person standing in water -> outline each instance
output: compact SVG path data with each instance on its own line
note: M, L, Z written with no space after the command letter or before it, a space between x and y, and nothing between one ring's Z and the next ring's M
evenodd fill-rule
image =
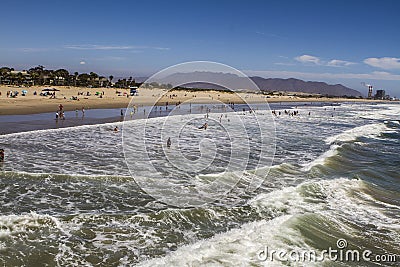
M4 149L0 149L0 162L4 162L5 156L5 154Z
M169 136L167 142L167 147L170 148L171 146L171 139Z

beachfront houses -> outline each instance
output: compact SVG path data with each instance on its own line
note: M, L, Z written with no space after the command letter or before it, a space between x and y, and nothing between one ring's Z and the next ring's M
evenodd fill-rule
M26 71L25 70L21 71L17 71L13 69L6 70L2 69L0 69L0 84L11 85L27 85L29 86L34 84L33 80L30 74Z

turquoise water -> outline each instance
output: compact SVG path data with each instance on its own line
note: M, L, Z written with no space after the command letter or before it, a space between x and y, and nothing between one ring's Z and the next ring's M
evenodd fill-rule
M243 193L239 185L218 201L197 207L180 208L166 204L145 193L131 176L123 155L122 134L111 131L116 126L124 127L121 122L14 133L0 136L0 146L6 149L6 160L0 168L0 264L7 266L129 266L133 265L156 266L258 266L283 265L372 266L376 265L397 266L395 262L345 262L328 260L316 263L311 262L261 261L257 253L266 247L272 249L321 251L330 247L336 248L337 239L345 239L351 249L370 250L376 255L399 255L400 229L400 158L398 153L400 146L400 104L343 104L339 106L298 107L299 116L278 115L274 117L276 129L276 151L272 166L259 166L250 160L246 171L249 175L269 173L257 191ZM217 147L221 146L219 161L223 163L228 153L225 138L214 138ZM198 152L190 141L182 144L181 150L195 158ZM178 124L183 118L200 119L198 113L167 118ZM166 118L153 118L146 121L147 126L156 129ZM145 173L151 163L138 160L136 167ZM213 166L203 175L220 175L220 165ZM209 134L220 137L218 128L210 122ZM257 110L257 117L267 119L270 115L267 111ZM201 141L196 137L190 138L190 132L183 137L196 144ZM251 122L250 115L237 113L244 122ZM210 119L220 120L220 113L210 113ZM144 120L132 120L133 127L140 125ZM167 170L168 166L160 163L157 168ZM179 183L180 172L174 176ZM163 181L156 181L154 185L160 185Z

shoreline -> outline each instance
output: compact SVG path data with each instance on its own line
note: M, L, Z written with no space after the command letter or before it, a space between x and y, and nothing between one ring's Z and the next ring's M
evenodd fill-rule
M39 130L54 129L87 125L110 123L149 118L169 116L171 111L176 110L174 115L197 114L206 114L206 110L210 110L211 113L219 113L224 111L220 104L210 103L205 104L197 103L191 105L185 103L175 109L176 105L170 105L168 109L160 108L152 109L152 106L141 106L137 108L135 112L125 107L121 108L101 109L87 109L84 114L80 111L65 111L65 120L59 119L55 119L55 113L50 112L27 114L0 115L0 122L2 126L0 129L0 136L7 134ZM334 107L341 103L324 101L309 101L305 102L295 101L281 101L277 102L268 103L268 107L265 103L252 103L254 110L265 110L276 111L290 109L294 107L299 108L321 107L329 105ZM237 104L230 106L236 112L240 112L244 109L248 110L247 104ZM360 102L344 101L343 103L347 103L364 104L369 102ZM122 109L123 115L120 114Z
M138 88L139 96L129 96L129 89L99 88L64 87L60 86L52 87L58 89L55 100L44 96L39 96L39 94L44 87L31 87L27 88L17 87L3 87L0 87L0 116L7 115L23 115L56 112L61 103L64 107L64 111L71 111L84 109L106 109L127 108L131 101L137 106L167 105L175 105L178 103L190 102L196 104L210 104L215 102L241 104L249 103L253 104L272 103L288 103L292 102L307 103L313 103L318 102L325 103L364 102L379 103L386 103L390 102L397 103L400 101L395 101L364 99L358 99L315 97L308 98L295 96L268 96L260 94L242 92L234 93L215 91L201 90L197 91L153 89ZM27 90L28 92L26 96L19 95L15 98L6 97L7 91L18 91ZM79 100L72 100L73 97L78 97ZM32 94L35 90L37 95Z

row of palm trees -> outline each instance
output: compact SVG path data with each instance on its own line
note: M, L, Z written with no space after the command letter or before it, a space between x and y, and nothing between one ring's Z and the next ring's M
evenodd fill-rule
M25 86L42 85L59 85L68 86L91 87L107 87L126 88L136 85L135 81L131 76L127 79L119 79L113 84L114 75L110 75L108 78L101 76L94 72L86 73L80 73L76 72L72 73L65 69L50 70L44 68L46 67L40 65L25 71L15 71L14 68L6 67L0 67L0 84Z

